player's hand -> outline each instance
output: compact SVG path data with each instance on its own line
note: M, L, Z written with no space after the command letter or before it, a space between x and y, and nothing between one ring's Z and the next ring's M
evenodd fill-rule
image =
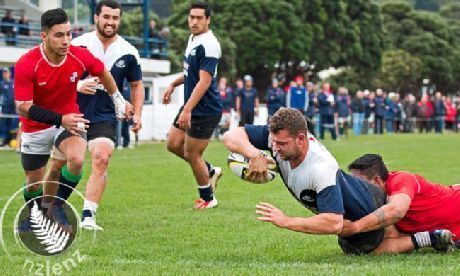
M256 218L261 221L267 222L271 222L275 226L283 228L286 227L286 223L288 219L288 217L279 209L272 205L268 203L260 202L256 207L256 214L260 215L260 216Z
M257 183L263 183L267 181L268 177L268 168L267 170L268 159L261 153L256 156L250 158L249 163L249 172L247 177L249 181Z
M127 120L131 119L133 117L134 113L134 108L132 104L130 102L126 101L125 104L124 119Z
M170 103L171 101L171 95L174 91L175 88L171 85L165 90L165 91L163 95L162 103L166 105Z
M351 236L358 233L358 231L355 223L349 220L345 220L344 218L343 223L343 225L341 233L338 236L345 237Z
M142 128L142 124L140 116L136 114L135 113L132 117L133 123L132 129L131 129L134 133L138 133L141 128Z
M86 129L90 126L87 124L91 123L87 119L83 118L83 114L70 113L62 116L62 120L61 125L63 127L71 133L75 135L80 135L77 133L86 132Z
M179 116L178 120L179 128L185 130L191 127L191 111L189 111L184 108Z
M83 80L79 80L77 84L77 91L82 94L94 95L96 92L97 85L99 84L99 78L95 77L91 77Z

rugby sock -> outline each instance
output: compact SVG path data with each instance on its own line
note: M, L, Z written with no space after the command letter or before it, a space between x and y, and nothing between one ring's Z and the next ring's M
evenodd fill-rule
M208 184L204 186L198 186L198 190L201 198L207 202L211 201L214 198L211 185L209 184Z
M209 177L212 177L214 175L215 171L213 165L208 162L205 159L204 161L207 167L209 175Z
M418 249L424 247L431 246L432 244L432 239L436 239L435 238L432 234L427 231L423 232L419 232L411 235L412 243L413 241L415 249Z
M41 205L41 201L43 193L43 189L41 185L40 188L38 190L34 191L28 191L26 187L24 187L23 192L24 199L30 209L32 209L34 205L34 202L36 202L39 208ZM23 185L26 186L26 184Z
M61 174L59 180L60 183L66 184L72 188L62 185L59 185L57 196L60 199L67 200L70 196L73 190L74 189L71 189L76 187L79 181L82 177L82 173L81 173L77 175L73 175L68 169L66 164L61 170ZM55 200L55 204L58 205L63 203L63 201L61 200Z
M96 213L98 207L98 203L93 202L86 199L84 199L83 210L82 215L82 219L84 219L86 217L93 217Z

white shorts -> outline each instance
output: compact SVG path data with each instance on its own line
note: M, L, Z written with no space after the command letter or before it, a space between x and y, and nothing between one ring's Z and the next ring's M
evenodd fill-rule
M51 151L58 136L65 130L63 127L57 128L53 126L46 129L35 132L25 133L24 131L21 135L21 153L27 154L44 155L50 155Z

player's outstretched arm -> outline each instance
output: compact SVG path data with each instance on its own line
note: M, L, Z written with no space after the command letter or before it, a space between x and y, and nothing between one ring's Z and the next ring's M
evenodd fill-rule
M251 143L244 127L239 127L228 130L226 133L225 131L223 138L223 142L229 151L241 154L246 157L250 159L254 157L260 156L260 150L253 145Z
M337 234L341 233L343 222L343 215L334 213L322 213L308 218L298 217L290 217L285 215L281 210L270 204L261 202L256 207L256 214L259 214L258 220L271 223L276 226L294 231L310 234Z
M16 105L20 115L27 118L38 122L45 123L50 125L61 126L63 127L73 134L77 135L79 131L80 132L86 132L86 128L88 128L89 121L83 118L83 114L77 114L73 113L62 115L55 112L51 110L46 109L33 104L32 101L16 101Z
M348 221L345 222L342 231L341 235L348 236L363 232L367 232L379 229L381 229L394 224L404 217L411 204L411 200L408 194L400 193L389 197L387 204L381 207L370 214L354 222Z

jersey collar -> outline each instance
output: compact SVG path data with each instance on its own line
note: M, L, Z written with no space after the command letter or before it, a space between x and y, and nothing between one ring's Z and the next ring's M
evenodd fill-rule
M41 43L39 49L40 47L40 51L43 58L51 67L58 67L62 66L65 62L67 58L67 53L64 58L59 64L55 64L48 60L43 48L45 44ZM70 52L70 47L69 50Z

